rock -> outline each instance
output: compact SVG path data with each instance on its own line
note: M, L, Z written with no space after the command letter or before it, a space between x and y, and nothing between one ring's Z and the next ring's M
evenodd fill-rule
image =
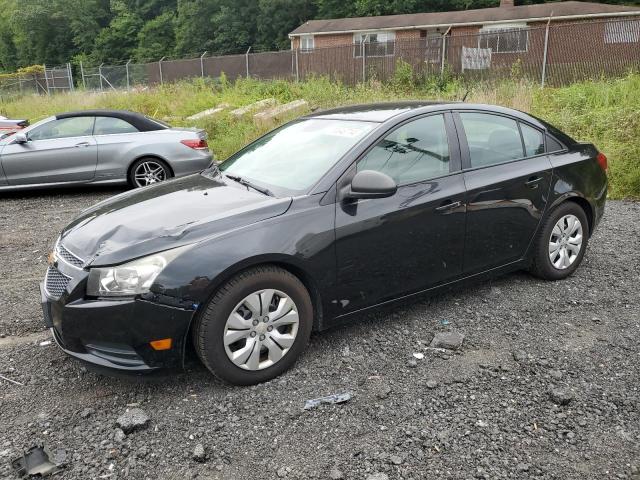
M206 459L206 452L204 446L201 444L197 444L194 449L192 456L193 460L194 460L198 462L204 462Z
M488 427L489 423L483 420L478 420L475 425L478 427L483 428L484 428Z
M380 399L386 399L389 395L391 392L391 388L388 384L384 383L377 388L376 393L376 397Z
M416 359L420 360L424 359L424 354L420 352L417 352L413 353L413 355Z
M80 416L82 418L87 418L93 414L94 413L94 409L90 408L86 408L81 411Z
M552 378L556 380L560 380L561 379L563 375L561 371L557 370L551 370L550 369L549 374Z
M119 417L116 422L118 427L120 427L125 434L129 434L136 430L145 429L148 425L150 420L147 414L141 408L132 408Z
M526 361L527 357L527 355L525 351L521 350L517 350L512 353L512 355L515 361L520 363Z
M417 367L417 363L416 360L412 359L410 359L409 361L408 359L407 365L409 368L413 368Z
M283 478L286 477L288 472L286 467L281 467L281 468L277 470L277 475L279 478Z
M531 465L524 463L520 462L522 463L518 463L516 467L518 471L522 471L523 472L529 471Z
M396 455L392 455L390 458L391 463L395 464L393 465L398 465L402 464L403 461L401 456Z
M462 344L464 339L464 335L460 333L456 332L442 332L436 334L431 342L430 347L435 348L440 348L452 350L456 350L460 348Z
M389 480L388 474L377 472L372 474L371 474L366 477L366 480Z
M435 380L431 379L426 382L426 387L430 389L434 389L437 387L437 383Z
M552 401L559 405L567 405L574 399L572 392L567 389L560 388L556 388L549 391L549 395Z
M122 429L118 428L115 431L114 436L114 440L119 443L123 442L124 441L126 436Z
M344 478L344 476L343 472L338 469L337 467L333 467L330 472L329 476L331 480L340 480Z

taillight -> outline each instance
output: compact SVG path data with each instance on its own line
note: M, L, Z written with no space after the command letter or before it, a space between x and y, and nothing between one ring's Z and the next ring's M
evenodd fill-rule
M198 150L203 150L208 149L208 144L206 140L204 139L189 139L185 140L181 140L181 143L190 148Z
M607 172L608 168L608 161L606 155L600 152L599 152L597 156L597 161L603 171Z

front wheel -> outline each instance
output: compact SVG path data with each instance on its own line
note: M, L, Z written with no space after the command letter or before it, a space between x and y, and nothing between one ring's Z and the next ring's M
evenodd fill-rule
M207 368L216 376L230 383L238 385L252 385L272 379L290 368L305 348L310 336L313 320L313 308L309 294L300 280L289 272L274 266L265 266L249 270L236 276L218 290L194 325L193 338L196 352Z
M586 215L582 207L573 202L566 202L554 209L544 221L536 240L534 256L531 269L532 273L541 278L549 280L557 280L565 278L573 274L580 264L584 256L587 247L589 235L589 227Z
M132 165L129 175L129 183L134 187L138 188L162 182L172 177L171 169L169 167L164 161L154 158L141 158Z

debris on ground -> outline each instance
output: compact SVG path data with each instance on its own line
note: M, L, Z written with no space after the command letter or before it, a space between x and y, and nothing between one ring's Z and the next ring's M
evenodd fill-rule
M198 462L204 462L206 459L206 452L204 446L201 444L197 444L195 448L194 449L192 456L193 460L197 461Z
M340 394L336 394L305 401L304 409L307 410L317 407L322 404L339 404L344 403L348 401L352 398L352 394L348 392Z
M574 397L571 391L567 389L561 388L555 388L549 391L549 395L552 401L559 405L568 405L572 401Z
M413 355L416 359L420 360L424 359L424 354L419 352L417 352L413 353Z
M63 449L52 452L42 446L34 446L28 450L21 456L11 461L11 465L18 475L22 477L27 475L34 476L45 476L53 474L57 472L62 468L66 455Z
M141 408L132 408L119 417L116 422L118 427L126 434L132 433L133 431L143 429L147 427L150 420L147 414Z
M442 332L436 334L431 342L430 347L435 348L439 348L451 350L456 350L460 348L462 344L464 339L464 335L460 333L456 332Z
M39 344L39 346L47 346L51 345L52 342L49 340L44 340L46 341L41 341Z
M426 382L426 387L430 389L433 389L437 387L437 383L436 381L431 379Z
M450 321L446 319L441 319L440 321L441 325L446 326L450 324Z
M525 351L521 350L517 350L512 353L512 355L515 361L519 363L524 362L527 358L527 354Z
M2 375L0 375L0 379L2 379L9 382L20 386L24 386L25 385L17 381L11 379Z

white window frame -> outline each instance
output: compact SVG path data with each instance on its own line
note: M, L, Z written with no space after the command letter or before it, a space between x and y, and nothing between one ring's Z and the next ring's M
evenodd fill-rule
M478 38L478 48L491 48L493 54L510 53L526 53L528 50L529 30L526 23L510 23L508 24L485 25L480 30L480 34ZM500 33L510 33L516 31L525 31L525 44L523 49L521 45L518 50L500 50ZM487 38L492 35L497 35L497 47L495 50L492 46L488 45Z
M611 21L605 23L604 36L604 44L615 44L638 43L640 40L640 20L626 20L622 21Z
M308 53L314 50L315 46L315 39L314 35L301 35L300 38L300 52L303 53Z
M378 40L374 43L380 44L384 44L385 53L382 55L377 54L373 55L367 52L367 58L380 57L387 57L395 55L395 42L396 36L395 31L377 30L371 30L373 31L359 32L355 32L353 35L353 43L354 47L353 54L354 58L361 58L362 54L363 44L371 44L370 39L371 35L376 35L376 38L382 38L385 40Z

